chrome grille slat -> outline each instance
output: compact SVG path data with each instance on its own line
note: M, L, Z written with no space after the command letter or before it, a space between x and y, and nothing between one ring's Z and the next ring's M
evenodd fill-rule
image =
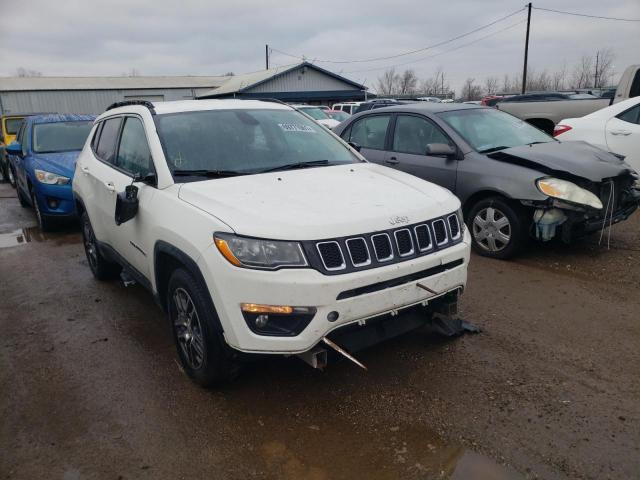
M431 232L427 224L422 224L414 227L414 232L416 236L417 244L418 248L420 252L425 252L433 249L433 242ZM421 237L426 236L426 242L421 242ZM421 243L424 243L422 246ZM422 234L419 232L423 232Z
M376 256L377 262L384 262L392 260L394 257L393 251L390 238L388 234L385 233L381 234L376 234L371 236L372 242ZM390 254L385 257L381 257L379 251L380 249L376 242L376 238L382 238L382 237L386 238L386 243L388 246Z
M452 214L447 217L447 223L449 227L450 237L452 240L456 240L460 238L461 232L461 228L459 220L457 214Z
M405 257L413 254L415 250L411 233L408 228L397 229L393 232L396 243L396 247L400 256ZM405 244L408 242L408 245Z
M331 271L336 271L345 269L346 265L342 249L337 241L327 241L323 242L320 242L316 244L317 249L321 260L326 270ZM330 252L326 247L323 254L323 247L333 246L337 247L337 251L339 255L341 263L340 265L334 265L334 259L329 257L332 255L335 255L335 252ZM328 260L330 265L327 264Z
M366 266L371 264L371 258L368 247L366 241L363 237L357 237L353 238L346 239L347 250L348 250L351 262L354 267L359 267ZM366 256L366 259L363 261L358 261L358 262L354 260L354 250L356 250L356 256L360 256L363 252ZM364 247L364 251L358 252L356 249Z
M432 227L436 244L439 246L443 245L447 243L448 239L447 227L443 219L438 219L432 222Z

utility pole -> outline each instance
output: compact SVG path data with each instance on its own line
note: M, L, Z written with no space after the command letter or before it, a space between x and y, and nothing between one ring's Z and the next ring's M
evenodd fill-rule
M522 84L522 94L526 93L526 88L528 60L529 37L530 35L530 23L531 19L532 3L530 2L527 6L528 11L527 20L526 38L525 45L524 60L524 64Z
M594 88L598 88L598 77L599 57L599 51L597 51L596 54L595 70L594 79Z
M265 46L265 56L266 68L268 71L269 67L269 47L267 43Z

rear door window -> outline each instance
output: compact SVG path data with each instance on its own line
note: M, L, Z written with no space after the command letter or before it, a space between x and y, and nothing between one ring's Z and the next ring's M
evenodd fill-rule
M384 150L387 130L390 119L390 115L371 115L357 121L352 125L348 141L353 142L364 148Z
M640 71L639 69L636 73L630 89L630 92L629 97L631 98L635 97L640 96Z
M111 164L115 163L116 142L119 132L122 119L120 117L109 119L103 122L104 124L102 127L96 151L96 155L103 161Z

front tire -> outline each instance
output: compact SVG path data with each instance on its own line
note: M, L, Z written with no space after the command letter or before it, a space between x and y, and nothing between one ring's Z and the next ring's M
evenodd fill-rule
M209 387L234 379L239 374L239 365L235 353L225 342L218 317L206 288L187 271L179 268L173 272L168 284L167 300L169 317L178 354L183 369L194 382L204 387Z
M31 191L31 199L32 205L34 209L39 227L40 227L41 231L45 232L50 231L53 227L53 219L42 213L39 206L35 192Z
M522 247L527 238L525 217L521 210L502 197L495 196L483 199L474 204L469 211L467 218L467 224L472 237L472 246L478 254L492 258L501 259L507 259L513 257Z
M107 261L100 252L97 241L90 222L87 212L85 210L81 217L83 240L86 255L89 266L94 276L97 280L104 281L113 279L117 277L121 270L120 266L112 262Z
M11 165L7 165L7 174L8 180L10 184L13 188L17 188L16 180L15 178L15 174L12 166Z
M16 188L18 199L20 204L22 208L27 208L31 206L27 198L22 191L19 186Z

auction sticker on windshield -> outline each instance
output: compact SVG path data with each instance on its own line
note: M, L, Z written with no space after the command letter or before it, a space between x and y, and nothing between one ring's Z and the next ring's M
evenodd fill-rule
M284 131L293 132L298 132L315 133L314 129L307 125L294 124L286 123L280 123L278 124Z

